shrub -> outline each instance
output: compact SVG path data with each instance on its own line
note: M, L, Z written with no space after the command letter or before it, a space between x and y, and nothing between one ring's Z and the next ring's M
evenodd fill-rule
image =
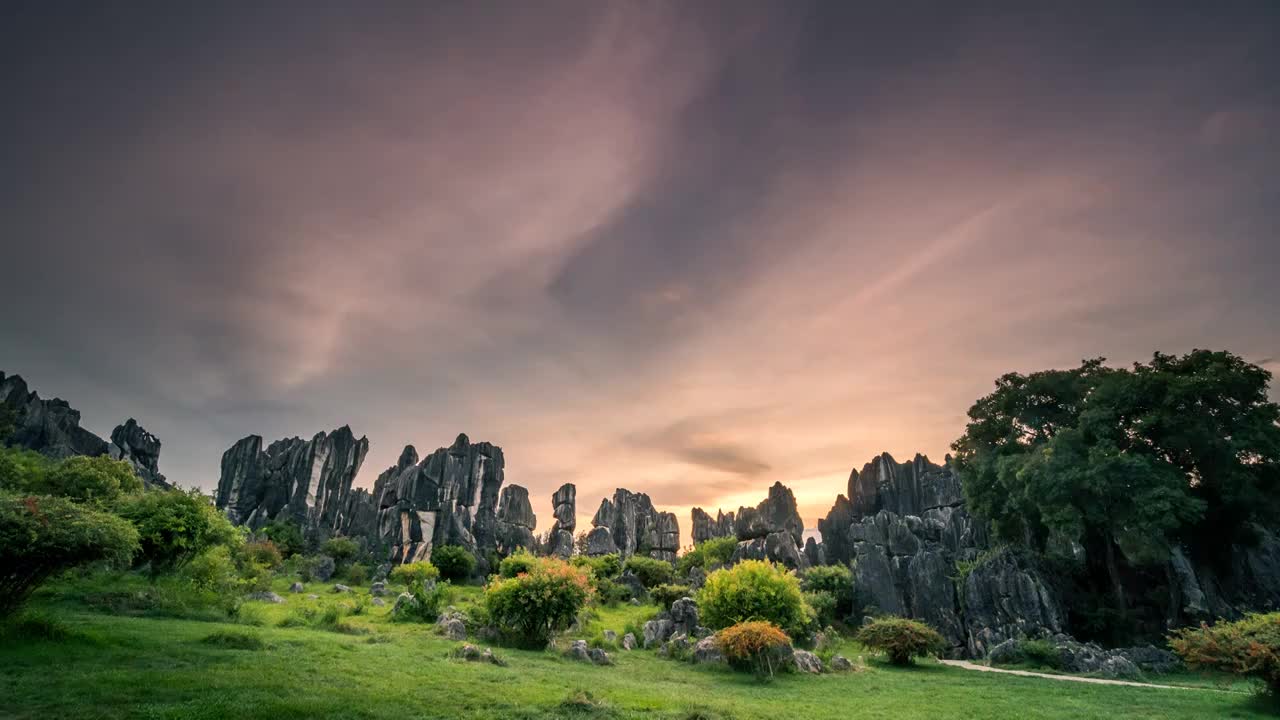
M154 490L124 499L118 508L119 514L134 525L140 537L140 550L136 561L147 565L153 578L163 573L179 568L201 552L216 545L236 543L241 539L239 532L213 505L207 497L194 490L187 492L176 490Z
M333 577L336 567L335 561L327 555L314 555L302 558L298 564L298 574L304 582L310 582L314 580L325 582Z
M674 578L673 565L665 561L653 558L641 556L632 556L625 561L624 570L629 571L638 577L643 585L647 588L651 588L661 584L668 583Z
M75 566L100 561L127 563L139 546L138 531L127 522L111 514L79 505L65 498L28 496L0 493L0 618L9 615L25 601L32 591L52 575Z
M261 650L266 646L258 635L242 631L230 630L219 630L203 638L202 643L224 648L244 650Z
M577 567L555 560L545 560L528 573L512 578L502 578L494 581L485 589L484 603L490 620L506 639L527 647L544 647L553 634L568 627L585 604L590 594L590 586L587 574Z
M1280 613L1250 614L1243 619L1233 622L1220 622L1212 626L1203 624L1198 628L1184 628L1172 634L1169 641L1171 647L1192 669L1213 669L1260 680L1269 694L1280 697Z
M806 603L813 611L819 625L828 626L840 620L839 604L835 596L831 592L823 591L805 592L803 596Z
M476 568L476 557L465 548L457 545L444 545L435 548L432 552L431 562L439 571L441 577L446 580L453 581L464 581L469 578Z
M263 534L275 544L284 556L292 556L306 552L306 546L299 525L287 518L279 517L263 528Z
M841 620L853 611L854 588L853 577L850 568L844 565L819 565L806 570L801 578L801 586L804 591L812 593L828 592L836 603L835 612Z
M693 592L687 585L662 584L650 589L649 593L652 600L656 603L664 608L668 609L675 601L687 596L693 597Z
M241 554L245 561L264 566L271 569L279 568L283 563L283 556L276 544L270 540L247 542L241 549Z
M893 665L906 665L911 663L913 657L924 657L942 652L945 647L945 642L940 634L925 624L912 620L901 618L884 618L875 620L859 629L856 636L857 641L871 648L885 652Z
M719 565L725 565L730 561L737 546L737 541L735 537L720 537L708 539L696 545L677 560L677 572L682 576L686 576L695 566L707 570Z
M747 560L727 569L716 570L709 575L697 598L702 621L713 629L725 628L738 623L754 620L768 621L788 632L800 633L811 623L810 612L804 602L797 577L784 569L766 561Z
M407 586L434 581L440 577L440 572L431 562L423 561L399 565L393 568L387 578L392 582L402 584Z
M444 608L448 606L452 598L453 590L448 582L421 581L410 584L408 591L413 597L413 601L396 603L393 615L394 619L400 621L413 621L429 623L435 622Z
M529 572L534 566L538 564L539 559L527 552L522 551L514 553L501 561L499 565L499 576L506 578L510 578L515 577L520 574Z
M359 563L354 563L347 568L345 575L347 580L350 585L356 586L365 584L368 580L369 572L367 567Z
M236 591L239 579L236 567L226 546L215 546L198 555L184 567L182 573L185 578L197 588L218 593L231 593Z
M323 543L321 550L323 554L333 558L336 564L341 566L355 559L360 552L360 545L353 539L341 536L337 536L329 539Z
M597 600L600 604L610 607L614 607L633 598L633 589L629 585L609 579L595 579L591 582L595 590Z
M788 635L775 625L762 621L750 621L735 624L719 631L716 636L717 643L727 662L736 669L750 671L762 678L772 677L776 671L784 668L790 643Z
M46 477L53 464L49 459L35 451L12 447L5 447L0 442L0 489L22 494L49 494L44 491ZM0 401L0 414L8 407Z
M1019 643L1019 650L1025 662L1040 667L1055 669L1061 669L1063 665L1062 655L1050 640L1024 640Z
M596 579L612 579L618 577L621 573L623 568L620 556L615 553L598 556L576 555L570 561L573 565L588 569Z

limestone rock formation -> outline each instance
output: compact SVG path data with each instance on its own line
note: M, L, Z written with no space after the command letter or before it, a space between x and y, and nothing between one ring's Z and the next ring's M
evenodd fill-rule
M803 525L793 493L777 481L770 489L767 498L755 507L740 507L734 518L734 530L739 543L730 562L734 563L746 559L766 559L796 569L803 569L809 567L809 561L803 550Z
M504 476L504 459L502 449L488 442L471 443L465 434L460 434L451 447L438 449L420 461L414 448L407 445L396 465L383 472L375 482L373 496L378 509L376 536L391 549L391 560L397 563L418 561L429 557L433 547L440 545L460 545L474 553L478 561L477 572L489 572L487 554L498 549L498 526L497 509ZM532 510L526 520L532 522Z
M637 553L668 561L674 561L679 547L679 534L678 523L673 513L656 511L648 495L641 493L633 493L625 489L617 489L612 500L604 498L592 521L593 529L588 535L588 554L596 555L617 552L625 559Z
M501 489L496 517L496 540L498 552L506 556L519 549L532 550L535 541L533 530L536 529L536 518L529 500L527 488L517 485L510 485Z
M165 476L160 473L158 465L161 442L153 435L140 426L134 419L130 418L123 424L116 427L111 434L111 442L107 452L112 458L129 462L133 467L137 475L149 486L168 486Z
M718 510L715 520L701 508L695 507L692 511L692 541L697 544L713 538L734 536L734 513L724 513Z
M110 443L80 426L80 413L62 399L42 399L17 375L7 376L0 371L0 406L12 413L13 431L6 443L39 452L51 458L58 459L79 455L93 456L108 455L114 459L128 461L146 485L165 487L169 486L158 466L161 442L131 418L113 430Z
M108 454L108 444L94 433L80 427L80 413L62 399L41 399L36 392L30 391L25 381L18 375L6 376L0 371L0 402L12 412L13 428L7 444L37 451L56 460L77 455L97 456Z
M546 554L566 558L570 557L574 550L574 531L576 527L576 486L570 483L565 483L552 496L553 513L555 521L548 537L547 547L543 549Z
M818 522L823 541L813 549L831 563L852 564L861 602L885 613L913 617L934 626L950 643L954 651L981 657L992 645L1020 633L1050 633L1062 631L1063 612L1047 581L1028 559L1013 553L984 552L989 545L981 526L966 513L959 479L948 464L940 467L919 454L909 463L898 463L886 453L851 474L848 486L849 497L839 496L827 518ZM962 588L956 589L957 563L973 567Z
M299 523L308 537L319 538L350 528L346 513L350 511L351 486L368 450L368 440L363 437L357 440L349 427L345 426L329 433L318 433L308 441L295 437L272 442L264 451L261 436L251 435L235 443L222 457L221 472L215 501L233 522L256 530L277 519L286 519Z

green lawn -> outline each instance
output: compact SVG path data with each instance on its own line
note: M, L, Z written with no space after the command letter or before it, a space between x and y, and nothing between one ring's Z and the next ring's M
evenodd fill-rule
M702 668L660 658L650 651L615 652L616 666L599 667L567 661L550 653L495 648L508 667L464 663L447 658L457 644L436 636L428 626L390 623L386 607L367 606L362 614L343 618L344 632L307 627L281 628L278 623L301 608L353 602L351 597L323 593L317 601L289 594L285 605L253 603L245 618L262 626L172 618L117 615L89 609L71 593L46 592L35 597L31 610L57 619L74 630L72 638L57 640L7 637L0 648L0 718L54 718L389 718L753 718L858 719L1035 718L1234 718L1268 717L1248 695L1204 690L1172 690L1101 686L971 672L929 663L905 670L872 663L862 672L813 676L786 675L764 685L726 670ZM580 637L608 628L621 633L628 622L642 622L655 608L623 606L602 610ZM239 650L202 642L216 631L248 632L266 643L261 650ZM457 603L474 602L478 588L461 589Z

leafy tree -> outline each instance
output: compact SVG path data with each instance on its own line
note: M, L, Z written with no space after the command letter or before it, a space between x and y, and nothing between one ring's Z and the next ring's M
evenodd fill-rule
M215 508L208 498L197 491L161 490L148 492L128 498L122 502L118 510L119 514L134 525L140 535L140 549L138 561L147 565L153 578L178 568L206 549L218 545L235 543L242 539L236 528Z
M487 615L503 637L525 647L544 647L549 639L557 632L567 628L585 604L591 591L588 575L583 569L558 560L547 559L532 568L530 572L513 577L496 579L485 588L484 603Z
M654 558L636 555L627 559L624 565L624 570L632 572L647 589L669 582L673 579L673 567L671 563Z
M53 463L46 457L34 451L12 447L0 447L0 490L7 490L18 493L49 494L41 491L46 487L45 479Z
M127 563L138 547L139 537L134 527L115 515L78 504L66 498L23 495L0 492L0 618L9 615L24 602L33 590L52 575L78 565L102 561Z
M453 545L443 545L433 549L431 556L431 563L439 570L441 578L451 581L467 580L474 571L476 566L476 557L464 547Z
M38 454L30 451L7 448L0 451L0 487L24 493L65 497L74 501L90 503L103 507L109 507L126 495L142 492L143 484L127 462L115 460L105 456L74 456L53 463Z
M970 508L990 520L998 536L1051 556L1078 558L1105 573L1118 611L1127 606L1120 561L1139 566L1164 559L1173 540L1183 540L1205 557L1246 539L1251 522L1275 524L1280 480L1280 407L1266 399L1270 373L1229 353L1197 350L1180 357L1156 353L1150 362L1127 369L1106 368L1101 358L1084 361L1078 369L1006 374L997 381L995 392L975 402L965 434L953 446Z

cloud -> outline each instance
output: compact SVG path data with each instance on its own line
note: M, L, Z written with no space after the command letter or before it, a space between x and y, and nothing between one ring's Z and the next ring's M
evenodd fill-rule
M746 448L716 430L714 419L690 417L652 431L642 431L630 434L624 441L638 448L663 453L689 464L715 471L753 478L770 470L770 465Z

